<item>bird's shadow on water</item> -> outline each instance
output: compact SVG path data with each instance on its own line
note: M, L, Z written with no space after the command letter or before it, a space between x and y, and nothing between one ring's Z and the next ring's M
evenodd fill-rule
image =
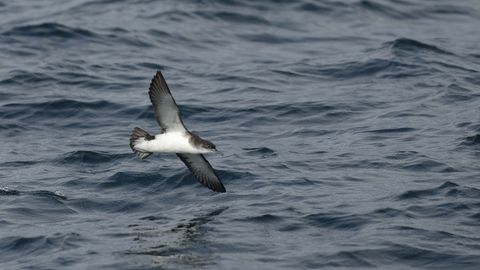
M219 257L210 250L209 246L213 244L209 239L208 234L215 229L206 225L214 220L215 218L229 208L223 207L214 210L185 222L175 224L171 218L160 216L149 216L141 218L139 224L128 225L139 234L134 240L135 245L128 251L124 252L124 255L135 255L134 262L140 260L142 264L147 264L154 267L164 267L168 268L174 265L192 266L190 267L213 265L217 263Z

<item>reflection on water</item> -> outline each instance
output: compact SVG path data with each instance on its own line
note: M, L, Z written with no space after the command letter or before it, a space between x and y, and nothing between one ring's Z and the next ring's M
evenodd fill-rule
M146 223L130 225L139 235L133 240L137 245L125 253L127 255L142 255L149 256L152 265L162 267L171 267L172 264L184 264L194 266L215 265L220 256L214 254L208 248L211 242L209 235L212 229L205 225L214 220L214 218L229 208L223 207L192 219L187 222L178 224L171 228L171 221L168 217L156 216L149 216L139 219ZM166 229L164 230L158 230L158 226Z

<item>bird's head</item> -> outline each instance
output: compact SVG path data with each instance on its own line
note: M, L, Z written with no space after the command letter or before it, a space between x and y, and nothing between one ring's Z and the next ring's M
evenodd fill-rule
M215 145L211 142L204 140L202 143L202 149L205 150L206 153L215 153L219 154L223 156L223 154L222 152L217 150Z

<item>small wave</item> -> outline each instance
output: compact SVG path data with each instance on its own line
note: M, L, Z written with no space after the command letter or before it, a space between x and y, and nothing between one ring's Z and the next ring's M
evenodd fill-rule
M365 61L358 61L318 66L309 66L305 63L305 67L297 70L297 71L302 73L320 75L336 79L352 79L362 77L366 77L377 76L383 78L388 78L393 77L397 78L406 77L415 77L427 74L429 71L425 70L421 65L405 63L401 61L375 58Z
M9 254L9 259L21 260L27 256L35 258L37 256L45 256L53 251L64 251L77 248L79 244L85 240L80 234L72 232L73 233L53 233L52 235L44 236L14 236L4 237L0 239L0 249L3 254ZM3 258L1 262L5 262L5 258Z
M401 169L404 170L408 171L425 172L453 172L457 171L456 169L450 166L446 163L436 161L428 157L419 157L414 159L414 160L409 162L405 162L406 164L407 165L402 165Z
M249 222L262 223L275 223L282 222L283 218L281 216L270 214L264 214L262 215L244 218L241 219L241 221Z
M367 249L358 247L351 251L344 251L334 252L333 254L325 255L321 261L315 260L315 258L306 258L303 263L308 265L312 268L346 268L371 269L369 268L396 269L453 269L459 267L463 269L475 269L478 260L475 255L460 255L456 252L447 251L440 249L435 245L432 247L416 247L415 244L393 244L389 243L379 248L371 248ZM410 239L413 236L409 235Z
M450 190L459 186L458 184L448 181L436 188L428 189L414 190L410 190L403 193L396 198L399 200L420 199L438 195L442 193L446 195Z
M464 7L457 5L447 4L435 4L425 8L426 14L440 15L442 19L443 18L444 18L448 15L466 15L474 17L476 17L479 15L475 14L474 9L469 9L468 7Z
M8 36L17 36L40 37L46 37L50 38L53 37L73 39L78 38L92 37L96 37L97 35L91 31L78 28L69 27L65 25L57 23L42 23L42 24L22 26L13 28L13 29L3 33L3 35Z
M331 4L331 3L310 2L309 2L301 2L297 8L297 10L304 11L312 12L318 14L325 14L331 12L335 10L335 6L334 8Z
M366 0L363 0L347 6L356 6L365 11L374 13L377 15L386 17L397 20L422 20L426 18L430 18L434 19L438 18L444 20L457 20L462 17L470 16L474 19L477 15L468 8L457 5L447 5L439 3L436 3L432 5L412 5L409 3L400 1L396 2L382 2L382 3Z
M399 216L404 216L404 212L400 210L388 207L387 208L383 208L375 210L373 213L369 214L372 218L382 219L391 218Z
M352 214L353 215L337 212L333 212L329 213L324 213L312 214L305 217L306 222L313 226L333 229L340 230L358 230L365 226L370 221L366 218L358 215Z
M11 190L7 188L0 188L0 195L8 196L9 195L20 195L20 192L16 190Z
M116 172L105 180L99 183L99 187L103 189L122 188L129 186L137 188L144 187L150 187L161 182L167 182L171 179L174 178L178 179L178 177L172 176L168 177L159 172L153 171L149 172L127 171L119 171L121 172ZM172 173L173 169L169 172ZM169 184L174 184L173 182Z
M308 41L317 41L320 39L316 38L309 37L305 39L306 38L294 38L286 36L283 36L279 34L267 33L261 33L259 34L237 34L238 37L247 41L251 42L260 43L274 44L295 43L300 43Z
M22 196L27 195L38 196L42 196L55 198L63 200L65 200L68 198L63 194L62 194L58 191L53 192L51 191L44 190L28 191L22 191L9 189L8 187L4 187L0 188L0 195L7 196Z
M258 148L245 148L242 150L247 150L246 155L251 156L260 156L263 158L273 157L277 156L276 152L273 150L269 148L265 147L262 147Z
M209 20L221 20L233 23L249 24L260 25L269 25L270 23L265 19L260 16L256 15L250 15L244 14L237 12L225 12L227 11L219 12L202 12L198 11L200 12L195 12L196 15L200 16Z
M0 84L10 84L14 85L19 84L31 84L50 83L57 82L57 80L52 76L45 73L34 72L30 72L22 70L14 70L9 73L12 74L9 78L5 79L0 82Z
M90 102L67 99L58 99L54 101L30 103L11 103L4 105L0 108L0 117L4 119L15 119L23 121L27 123L50 125L58 126L59 125L74 126L79 127L86 126L91 127L95 124L101 124L94 121L85 121L85 119L96 119L101 112L106 112L111 116L117 109L121 108L117 104L102 100L94 101ZM1 112L5 110L5 114Z
M397 128L383 129L372 130L366 131L364 132L371 133L379 133L383 134L396 133L402 133L415 131L418 129L412 128L405 127L401 128Z
M413 55L418 56L418 53L425 52L429 52L437 54L454 55L449 52L439 48L436 46L420 42L416 40L405 38L400 38L393 41L384 43L383 46L386 46L390 48L394 55L400 56L409 55Z
M409 19L414 19L419 18L417 14L413 13L408 10L403 10L399 7L392 4L389 5L381 3L365 0L361 0L363 1L358 2L358 7L368 11L373 12L377 14L391 18L400 20Z
M100 152L88 151L80 150L64 154L64 157L57 158L56 162L60 164L72 164L79 163L91 165L95 165L99 164L112 162L118 158L118 155Z

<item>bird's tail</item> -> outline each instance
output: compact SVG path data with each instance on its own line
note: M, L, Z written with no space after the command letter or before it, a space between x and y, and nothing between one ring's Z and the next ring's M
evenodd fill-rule
M141 129L137 127L135 127L130 138L130 146L132 150L139 158L144 159L146 158L152 154L152 152L147 152L141 151L135 148L136 143L137 145L137 140L140 139L150 138L151 137L148 133Z

